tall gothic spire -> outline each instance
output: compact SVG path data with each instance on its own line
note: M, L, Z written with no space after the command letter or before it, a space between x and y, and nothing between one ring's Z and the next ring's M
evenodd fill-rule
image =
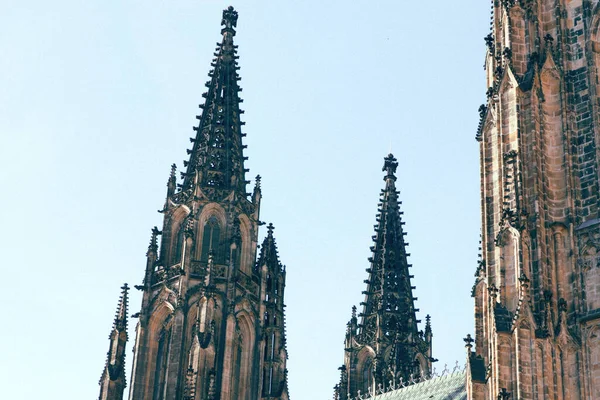
M203 95L205 103L199 107L204 109L199 117L199 125L193 128L197 133L195 138L190 139L193 144L192 150L188 150L189 160L184 162L187 171L183 174L183 190L189 189L195 184L199 185L207 195L220 191L227 193L234 191L246 197L246 187L243 150L242 137L246 136L241 131L242 123L239 116L245 112L239 108L242 100L239 96L240 89L239 84L237 47L233 42L238 15L232 6L223 11L222 26L222 42L218 43L209 74L210 80L206 83L207 91Z
M100 392L99 400L121 400L126 386L125 369L125 350L127 339L128 292L129 288L127 284L124 284L117 308L112 330L109 336L110 344L106 364L99 383L101 387Z

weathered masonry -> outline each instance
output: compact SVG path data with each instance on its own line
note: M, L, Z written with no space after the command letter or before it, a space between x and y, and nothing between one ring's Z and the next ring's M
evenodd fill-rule
M476 139L480 142L482 229L482 254L474 287L476 329L474 343L470 336L466 339L468 351L468 394L471 399L600 399L600 221L599 217L600 109L600 6L597 1L570 0L497 0L492 3L491 33L486 38L487 103L480 108L481 121Z

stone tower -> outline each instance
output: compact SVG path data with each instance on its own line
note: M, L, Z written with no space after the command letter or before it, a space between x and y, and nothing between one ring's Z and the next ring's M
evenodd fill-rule
M402 381L407 383L422 376L429 376L431 369L432 334L429 315L424 333L418 330L418 323L411 283L412 276L409 272L407 245L405 241L398 194L395 184L397 161L391 153L385 159L383 166L385 186L381 193L373 240L372 255L369 259L370 265L368 269L367 289L363 293L366 299L361 304L363 312L356 316L356 306L352 310L352 316L347 325L344 364L341 368L340 384L335 386L335 399L346 400L352 398L396 386Z
M487 104L480 107L481 119L477 136L480 143L482 227L482 254L473 291L475 302L475 349L470 335L465 339L468 351L468 391L470 399L600 399L600 221L599 217L600 57L600 6L597 0L494 0L492 4L492 31L486 38Z
M240 103L237 47L233 42L238 15L231 7L223 12L222 42L218 44L210 73L199 121L182 177L182 182L178 186L174 164L168 180L166 202L161 212L164 216L162 230L154 228L147 254L146 270L143 285L135 287L143 292L141 311L132 317L138 317L129 400L254 400L261 399L288 400L284 307L285 269L280 262L271 224L257 260L257 248L261 194L259 176L252 194L245 191L247 186L242 127ZM103 376L100 400L121 399L125 382L123 378L110 386ZM126 336L117 331L118 341L113 340L120 356ZM109 353L107 369L110 374L113 353ZM122 372L122 363L113 368Z

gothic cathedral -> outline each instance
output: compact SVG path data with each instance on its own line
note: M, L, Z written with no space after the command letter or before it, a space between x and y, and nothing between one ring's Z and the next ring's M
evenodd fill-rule
M201 115L197 117L199 121L182 177L182 184L177 187L175 165L168 181L162 230L154 228L147 254L146 270L143 285L135 287L143 292L141 311L133 316L140 320L137 326L129 398L139 400L193 399L224 400L288 399L284 308L285 268L280 262L271 224L257 257L257 247L261 193L259 176L252 193L247 193L242 138L241 104L236 48L233 42L238 15L231 7L223 12L222 41L216 49ZM111 343L105 369L101 379L100 400L123 399L125 384L124 351L126 339L127 289L125 285L110 339Z
M468 394L470 399L600 399L600 221L599 217L600 109L600 6L597 0L494 0L492 4L492 31L486 39L487 104L480 107L481 118L477 138L480 144L482 229L482 254L473 291L475 302L475 340L466 337L468 353Z
M335 400L369 399L576 400L600 400L600 0L492 0L492 31L486 38L487 103L480 107L480 120L476 138L480 146L482 231L481 252L472 293L475 300L475 337L466 336L467 368L440 377L432 376L432 331L429 315L423 331L419 330L396 182L397 161L391 154L384 159L384 180L361 313L354 307L346 329L344 358ZM174 165L168 181L162 229L153 228L143 285L134 287L143 292L141 311L132 316L138 318L129 400L288 400L284 307L285 267L280 263L271 224L258 253L258 236L261 193L259 176L252 193L246 193L247 186L238 80L235 35L237 13L231 7L223 12L222 42L217 47L195 136L179 186ZM129 286L125 285L117 309L106 363L100 382L100 400L123 400L126 386L125 353Z

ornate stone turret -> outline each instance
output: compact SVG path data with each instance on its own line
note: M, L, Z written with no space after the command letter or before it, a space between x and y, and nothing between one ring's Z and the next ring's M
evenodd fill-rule
M127 330L128 298L128 293L129 287L124 283L118 305L113 325L112 330L109 336L110 344L105 367L99 382L100 388L99 400L123 400L124 390L126 386L125 367L125 353L126 343L128 339Z
M396 176L397 160L390 154L385 159L383 170L385 174L385 187L382 191L375 228L374 244L371 248L373 255L369 258L370 266L367 270L369 276L366 282L365 301L361 304L363 308L358 325L354 307L352 318L348 324L346 338L346 354L338 396L341 400L358 395L358 390L363 394L393 385L401 380L406 382L422 375L429 375L431 368L431 327L428 322L426 335L418 331L418 323L412 290L408 261L407 244L404 239L403 225L396 187Z
M236 50L233 40L238 16L231 6L222 13L222 41L217 48L198 125L182 178L182 182L178 187L174 165L168 181L166 203L161 212L164 217L162 229L154 228L147 254L147 267L143 285L135 286L143 293L136 340L130 399L172 399L253 400L263 398L274 400L287 400L286 359L283 298L285 283L285 269L280 265L271 224L258 261L256 262L261 192L259 176L252 196L246 192L244 161L240 115L239 81Z

